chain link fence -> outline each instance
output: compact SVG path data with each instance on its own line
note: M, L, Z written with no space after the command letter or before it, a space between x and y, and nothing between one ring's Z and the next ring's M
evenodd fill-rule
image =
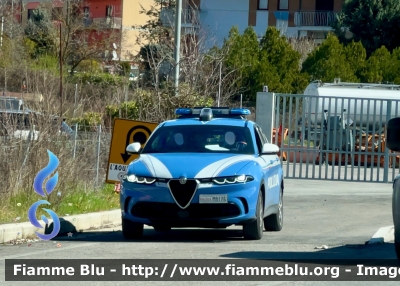
M3 179L0 182L0 194L9 194L24 189L31 188L35 175L48 164L48 159L45 152L48 150L55 154L59 159L59 184L65 183L65 188L81 186L84 189L96 189L100 187L105 183L111 137L112 136L111 129L100 125L87 128L82 128L76 124L72 128L72 132L68 133L60 133L55 136L50 136L44 132L38 132L33 124L30 130L17 130L6 135L0 135L0 173ZM82 129L91 131L77 131Z
M108 166L108 161L112 132L111 128L100 125L95 127L85 128L90 126L80 126L76 123L73 127L74 132L71 137L70 143L71 153L71 157L75 160L79 154L84 153L89 154L87 155L93 154L93 164L88 166L84 171L91 173L96 183L97 186L106 180L106 173ZM91 131L77 131L81 129L86 130L93 130Z

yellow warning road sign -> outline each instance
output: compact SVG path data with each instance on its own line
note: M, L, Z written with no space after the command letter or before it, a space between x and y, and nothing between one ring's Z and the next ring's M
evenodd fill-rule
M128 164L138 157L138 154L133 155L126 153L126 147L133 142L141 142L142 148L154 130L158 125L157 123L145 122L126 119L116 118L114 122L112 137L110 147L106 183L115 183L121 181L122 176L125 174Z

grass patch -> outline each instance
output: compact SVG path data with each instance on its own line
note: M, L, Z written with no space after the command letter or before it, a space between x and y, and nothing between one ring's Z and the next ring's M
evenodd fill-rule
M57 189L46 198L41 197L32 190L28 191L22 191L13 197L7 198L9 199L0 198L0 224L9 223L28 222L28 210L33 203L39 200L47 200L52 205L43 205L39 206L37 213L38 220L43 215L50 219L48 214L41 208L46 208L52 210L60 217L64 217L68 215L72 215L103 211L115 209L119 209L119 194L114 192L114 185L106 184L103 188L97 191L91 190L84 190L84 188L76 188L72 190L65 190L64 192Z

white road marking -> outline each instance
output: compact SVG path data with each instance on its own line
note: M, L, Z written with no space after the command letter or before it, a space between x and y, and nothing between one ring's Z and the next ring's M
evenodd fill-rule
M64 251L68 249L73 249L77 248L86 247L97 244L100 244L98 243L84 243L82 244L76 244L68 246L64 246L61 248L42 249L38 251L30 252L29 252L22 254L13 255L5 256L1 257L2 260L7 259L14 259L22 257L38 255L43 256L43 253L60 252ZM55 245L57 244L53 244L51 245Z

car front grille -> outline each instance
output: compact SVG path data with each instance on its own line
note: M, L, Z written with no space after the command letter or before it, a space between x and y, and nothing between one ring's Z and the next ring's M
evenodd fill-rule
M137 217L150 219L167 220L178 220L221 219L233 217L237 216L241 214L239 207L235 203L221 204L199 204L197 203L189 205L186 209L182 210L180 207L173 203L142 202L138 202L131 208L131 214Z
M180 183L179 180L170 180L168 184L171 193L176 203L183 209L190 203L197 189L198 184L196 180L191 180L189 179L183 184Z

